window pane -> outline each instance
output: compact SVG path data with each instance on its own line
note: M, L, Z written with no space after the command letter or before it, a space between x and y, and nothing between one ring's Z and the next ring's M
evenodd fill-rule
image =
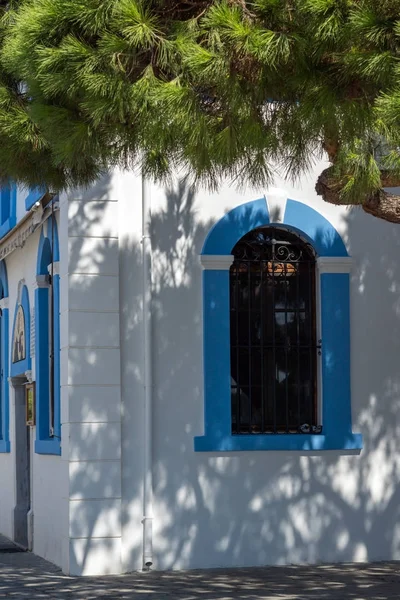
M231 324L232 427L233 433L298 433L300 427L306 424L310 426L317 424L316 405L316 377L315 292L315 257L311 248L295 235L280 229L266 227L252 231L239 241L233 250L235 259L230 272Z

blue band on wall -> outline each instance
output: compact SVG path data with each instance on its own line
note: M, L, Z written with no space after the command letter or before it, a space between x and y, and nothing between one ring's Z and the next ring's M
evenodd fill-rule
M231 430L229 270L215 269L203 271L204 395L205 435L194 438L195 451L299 450L306 451L332 450L359 451L362 447L362 435L352 433L351 416L350 367L349 273L322 273L321 278L322 364L323 435L294 434L232 435ZM331 223L315 210L302 203L288 199L283 224L270 225L291 229L310 242L319 256L332 257L348 257L347 251L342 239ZM265 200L257 200L238 207L226 214L211 230L204 243L202 255L229 255L237 241L247 233L256 227L269 224L269 216Z

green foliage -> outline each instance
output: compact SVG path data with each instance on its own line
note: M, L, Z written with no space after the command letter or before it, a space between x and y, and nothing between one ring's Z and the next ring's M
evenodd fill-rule
M354 204L381 187L380 172L374 153L374 141L384 135L387 141L381 162L398 173L400 162L400 0L189 0L15 0L2 9L0 24L0 176L32 185L45 182L54 189L90 182L109 166L118 165L130 168L140 164L147 174L160 179L168 177L172 170L189 171L193 180L215 187L226 176L244 184L263 185L270 182L277 168L293 179L312 164L323 148L328 148L338 176L344 183L341 200Z

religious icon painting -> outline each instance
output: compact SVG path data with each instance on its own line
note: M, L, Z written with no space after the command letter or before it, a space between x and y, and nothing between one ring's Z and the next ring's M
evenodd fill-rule
M21 305L18 307L15 324L13 341L12 348L12 362L16 363L25 359L26 357L26 345L25 324L25 320L23 307Z

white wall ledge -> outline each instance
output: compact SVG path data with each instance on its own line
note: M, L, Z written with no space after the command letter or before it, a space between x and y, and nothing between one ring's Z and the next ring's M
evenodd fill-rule
M47 275L37 275L33 285L33 289L44 288L49 288L50 284L49 276Z
M317 266L319 273L350 273L352 269L354 262L351 257L317 257Z
M229 270L229 269L233 262L234 258L232 255L200 255L200 261L203 269L206 270Z

